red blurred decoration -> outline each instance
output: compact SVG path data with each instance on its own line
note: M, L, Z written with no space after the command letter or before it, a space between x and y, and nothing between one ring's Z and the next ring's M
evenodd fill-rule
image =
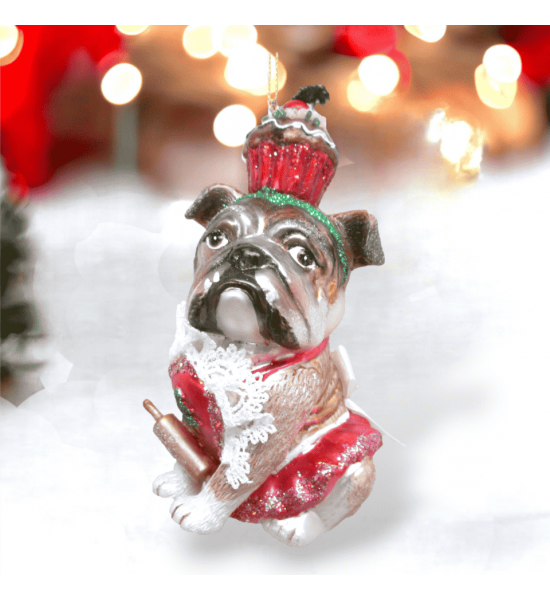
M517 50L521 57L522 61L522 74L526 76L537 85L545 87L550 85L550 25L510 25L501 27L501 34L505 41Z
M12 182L18 187L25 188L25 183L31 189L47 182L58 168L65 163L94 151L95 145L93 141L78 140L59 136L52 132L48 122L48 110L53 94L62 80L75 53L84 51L94 65L98 87L101 81L97 65L106 55L114 51L120 51L122 46L121 38L114 26L36 26L17 26L23 32L23 46L20 54L11 64L0 67L2 84L0 90L0 118L1 152L8 170L16 179Z
M405 91L409 87L411 79L411 72L412 74L411 66L408 60L405 55L401 52L395 49L393 49L385 54L390 58L397 64L400 74L400 79L398 85L398 89L401 91Z
M411 66L405 55L396 49L397 38L396 33L396 26L388 25L340 25L334 27L334 49L336 53L363 58L375 54L382 54L391 58L398 66L400 73L399 90L404 91L409 87L411 79Z
M8 174L7 190L8 189L10 193L10 197L17 202L24 199L28 197L29 192L29 188L25 179L20 172L13 171Z
M334 33L335 37L334 44L334 49L336 53L362 58L374 54L387 54L389 51L394 50L397 43L395 27L390 25L341 25L335 26Z
M283 108L286 109L295 108L308 108L308 104L301 100L296 100L294 99L284 104Z

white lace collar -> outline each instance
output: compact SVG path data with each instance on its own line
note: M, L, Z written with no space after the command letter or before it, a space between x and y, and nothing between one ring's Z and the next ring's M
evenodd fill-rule
M268 391L270 386L262 380L262 375L252 373L253 365L244 348L238 349L234 343L225 348L219 346L214 339L207 334L192 327L187 321L185 301L177 307L177 321L176 336L170 351L170 363L183 354L193 366L197 374L204 383L205 390L213 394L222 414L224 425L224 445L220 463L227 465L226 476L228 483L236 490L242 483L249 483L250 465L248 461L250 455L246 450L249 444L264 443L270 434L276 431L272 415L263 411L263 405L269 399Z

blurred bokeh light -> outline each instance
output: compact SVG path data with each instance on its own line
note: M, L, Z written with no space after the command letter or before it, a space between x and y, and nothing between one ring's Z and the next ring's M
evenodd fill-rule
M392 59L384 55L371 55L361 61L358 72L362 83L370 92L379 96L384 96L390 94L398 84L400 75L398 67Z
M117 25L116 27L119 31L125 35L133 36L143 33L148 29L148 25Z
M220 39L217 45L222 54L227 57L236 49L244 46L253 45L257 42L258 33L255 27L251 25L229 25L222 28L220 34Z
M286 70L280 60L278 64L278 71L275 56L270 54L264 47L258 44L247 44L238 46L229 53L224 75L227 82L234 88L247 91L255 95L267 95L269 67L271 71L271 78L269 83L273 93L277 86L280 91L286 83Z
M133 65L126 63L120 63L111 68L104 76L101 83L101 89L104 96L110 103L117 105L121 105L129 103L136 97L140 90L142 85L142 77L140 71Z
M444 37L446 30L446 25L405 25L406 30L413 35L424 41L432 43L437 42Z
M381 97L377 94L372 93L369 89L366 88L360 80L352 79L349 83L347 89L347 97L349 102L353 108L360 112L368 112L374 109L380 103Z
M242 146L245 140L247 134L256 124L256 119L253 112L245 106L241 105L232 105L225 108L216 116L213 126L214 133L217 139L223 144L231 147Z
M3 58L9 55L16 47L19 34L17 27L12 25L0 25L0 58Z
M489 76L493 79L503 83L511 83L516 81L520 76L522 67L521 58L518 52L513 48L506 44L499 44L490 47L485 53L483 57L483 63Z
M216 27L208 25L190 25L185 28L183 35L183 46L185 50L192 58L205 59L212 57L218 50L217 43Z
M499 109L509 108L512 104L515 98L517 91L517 81L515 80L508 82L502 82L495 79L490 76L486 68L485 64L481 64L476 68L475 75L475 83L477 92L483 103L492 108Z

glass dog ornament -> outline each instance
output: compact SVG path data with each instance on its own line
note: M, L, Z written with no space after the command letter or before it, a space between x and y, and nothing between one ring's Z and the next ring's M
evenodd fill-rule
M327 216L317 208L338 164L338 153L314 104L329 98L324 86L307 86L282 108L273 107L263 122L248 135L243 151L249 174L249 189L246 195L227 185L214 185L203 190L186 214L206 228L196 250L193 281L187 302L178 306L176 338L170 352L169 373L181 419L163 417L150 402L146 407L156 419L155 432L177 460L173 470L155 479L152 490L160 496L173 498L170 515L185 530L204 534L219 531L229 517L261 525L275 538L293 546L303 546L356 512L373 487L375 473L372 457L382 444L381 435L349 397L356 382L344 347L330 352L329 337L344 316L345 292L352 270L362 266L384 264L376 218L362 209Z

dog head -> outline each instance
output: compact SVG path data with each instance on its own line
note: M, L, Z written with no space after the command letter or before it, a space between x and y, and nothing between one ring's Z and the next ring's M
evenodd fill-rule
M198 244L194 264L195 274L188 300L188 318L191 325L202 331L223 335L230 340L258 344L275 344L289 350L316 348L336 327L344 315L344 293L351 270L360 266L383 263L384 259L375 218L365 211L353 211L328 216L303 203L277 193L272 197L258 192L245 196L230 186L215 185L203 190L185 216L195 220L206 228Z

